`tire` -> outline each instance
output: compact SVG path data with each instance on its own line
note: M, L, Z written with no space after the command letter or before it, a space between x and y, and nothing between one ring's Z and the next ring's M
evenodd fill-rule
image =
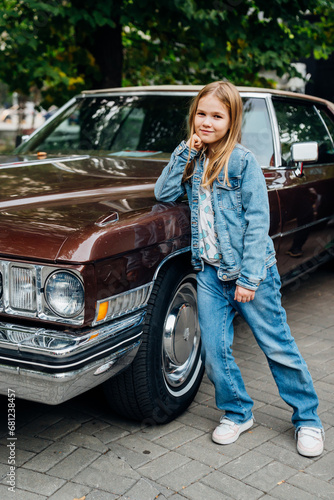
M202 379L204 369L200 353L200 333L197 316L196 276L189 267L181 261L171 264L168 268L161 270L153 288L148 307L141 345L133 362L125 371L104 383L105 394L112 409L119 415L148 424L164 424L174 419L187 408L195 396Z

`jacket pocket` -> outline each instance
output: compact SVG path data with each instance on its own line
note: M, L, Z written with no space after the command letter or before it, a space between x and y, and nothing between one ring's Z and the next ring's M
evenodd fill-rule
M230 184L229 186L226 182L225 184L221 181L216 183L219 206L221 209L236 210L241 204L241 192L240 183L241 181L239 177L232 177L228 179Z

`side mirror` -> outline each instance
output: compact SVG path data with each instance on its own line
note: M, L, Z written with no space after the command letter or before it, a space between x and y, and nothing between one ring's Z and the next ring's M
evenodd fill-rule
M301 142L292 144L291 149L291 157L294 162L309 162L318 160L318 142Z
M292 161L298 163L298 165L295 171L295 176L300 178L304 176L303 169L303 162L313 162L318 160L318 142L301 142L292 144L291 149L291 153Z

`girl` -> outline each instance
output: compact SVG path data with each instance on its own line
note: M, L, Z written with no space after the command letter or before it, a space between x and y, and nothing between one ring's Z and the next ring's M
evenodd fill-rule
M307 456L317 456L322 453L324 437L321 421L317 415L318 399L306 364L299 352L286 321L286 314L281 305L280 283L272 240L269 236L269 206L265 180L260 167L252 153L241 145L242 102L236 87L226 82L214 82L204 87L194 99L190 109L189 121L190 133L188 141L182 141L173 153L169 163L164 169L155 186L156 200L167 202L174 201L187 194L191 211L192 247L192 265L199 271L197 276L198 296L198 310L202 342L202 354L208 376L215 386L217 407L225 412L212 435L213 441L219 444L228 444L237 440L240 434L253 426L252 400L246 391L240 371L232 356L233 320L236 311L244 317L266 357L282 398L293 408L292 422L296 428L297 449L300 454Z

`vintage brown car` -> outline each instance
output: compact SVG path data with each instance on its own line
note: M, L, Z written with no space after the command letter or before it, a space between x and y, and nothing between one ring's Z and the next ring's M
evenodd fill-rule
M18 397L50 404L58 404L102 383L112 409L126 417L158 423L167 422L184 410L194 398L203 374L196 303L196 277L190 265L190 230L187 200L165 204L156 202L153 192L155 182L173 150L186 135L186 116L190 100L200 88L177 86L126 88L84 92L66 104L11 155L1 160L0 241L0 392L6 395L9 388ZM271 210L271 234L277 251L279 270L284 283L298 279L333 256L334 228L334 117L332 103L307 96L262 89L240 88L244 106L242 143L254 152L262 167L267 184Z

